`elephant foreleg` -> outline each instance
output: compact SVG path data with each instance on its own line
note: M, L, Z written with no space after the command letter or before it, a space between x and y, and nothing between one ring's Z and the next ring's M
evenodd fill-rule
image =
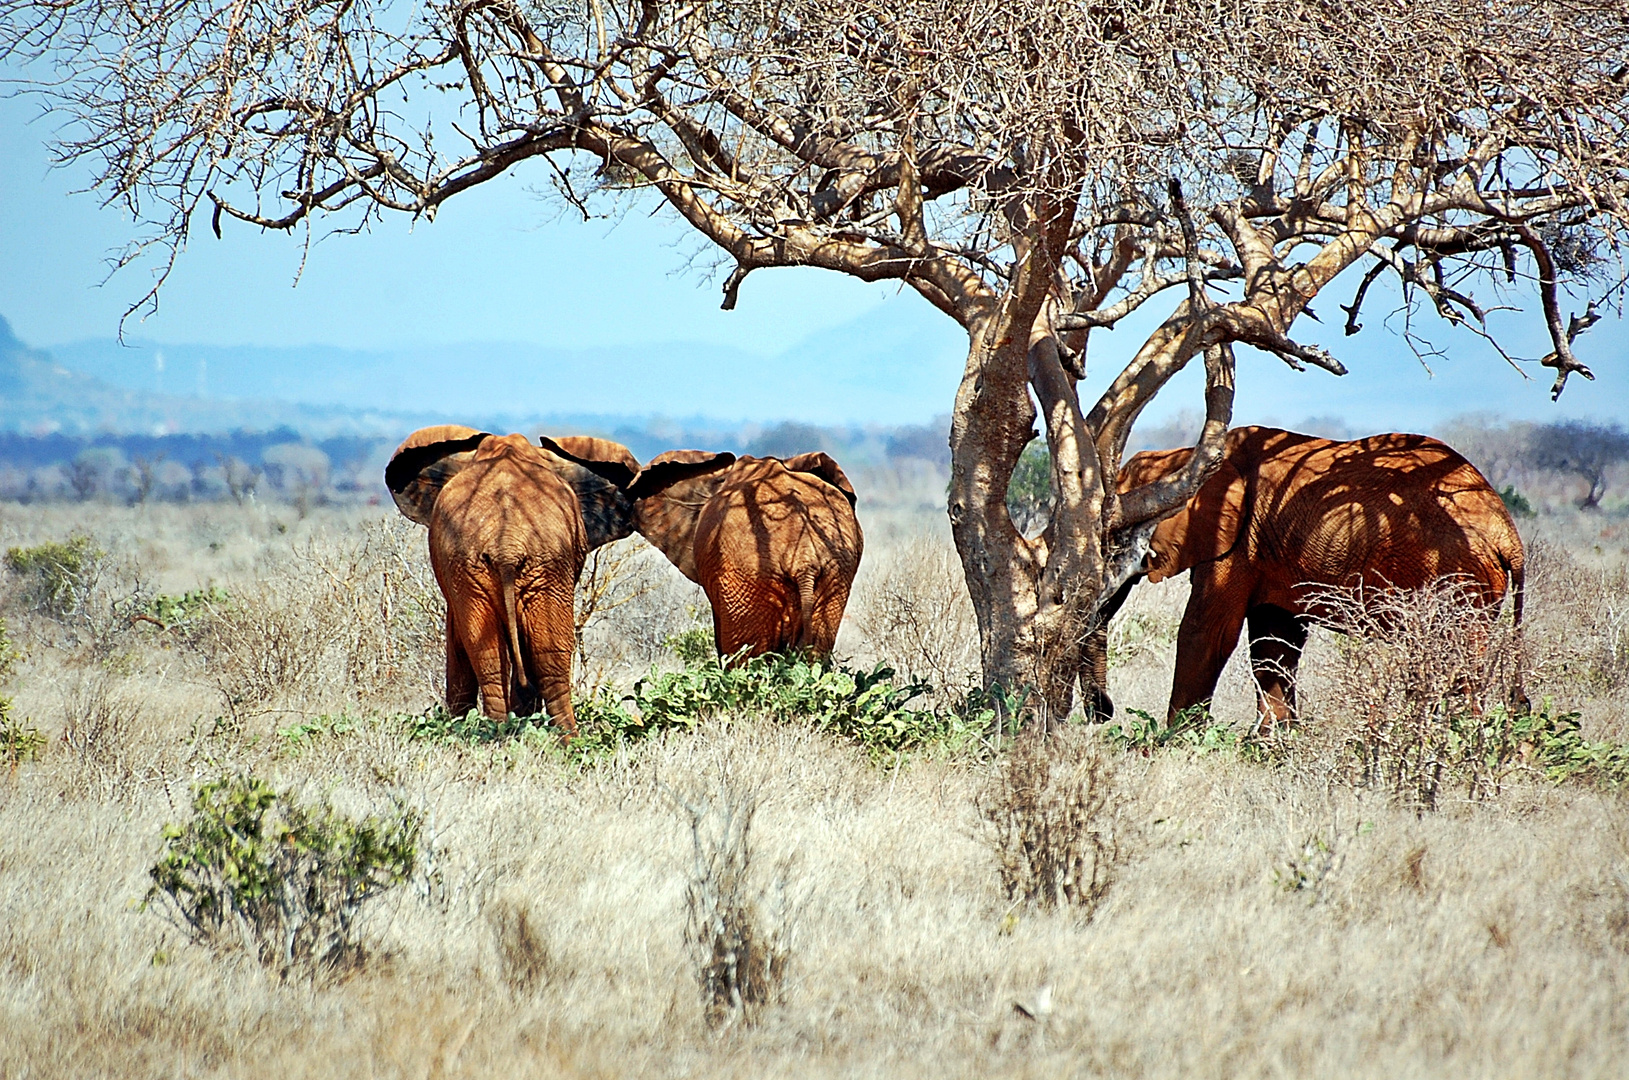
M446 637L445 700L448 713L454 716L463 716L476 707L478 698L477 682L470 661L463 648L450 609L446 621Z
M1220 588L1207 579L1200 579L1196 567L1193 587L1179 630L1172 692L1167 717L1173 717L1189 708L1210 703L1223 668L1236 646L1245 618L1244 597L1233 597L1237 591Z
M1284 609L1273 605L1264 605L1252 609L1248 615L1250 651L1252 670L1258 689L1258 704L1262 725L1268 727L1293 718L1296 710L1295 682L1298 665L1307 637L1307 626L1303 621Z

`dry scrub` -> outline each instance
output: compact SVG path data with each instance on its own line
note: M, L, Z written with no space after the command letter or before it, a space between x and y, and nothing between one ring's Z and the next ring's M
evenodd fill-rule
M165 630L141 621L111 628L105 650L64 631L58 619L7 599L6 620L25 655L10 686L12 720L48 738L39 756L0 767L0 1076L637 1075L690 1076L1616 1076L1629 1044L1629 810L1620 794L1521 774L1478 803L1448 800L1423 817L1380 791L1329 783L1329 773L1217 751L1118 752L1072 732L1045 755L870 757L859 747L798 725L729 716L569 762L548 739L428 740L393 715L428 705L440 659L433 617L406 606L424 579L422 534L321 509L281 522L251 507L105 510L82 526L109 555L142 566L149 597L218 587L232 597L329 607L283 623L318 648L301 678L281 681L254 707L223 713L217 612L176 600ZM412 877L354 912L354 940L368 956L342 980L284 980L253 953L199 945L140 903L164 850L163 825L190 821L195 789L224 775L250 775L355 822L402 808L420 822ZM1112 687L1121 706L1163 710L1171 648L1164 631L1183 594L1162 584L1133 597L1151 630L1121 652ZM634 611L689 626L689 592L669 579L585 629L586 641ZM32 545L67 536L78 522L0 507L0 545ZM1310 712L1331 715L1333 636L1319 635L1304 667ZM1023 874L1064 904L1016 903L1002 872L1027 845L1050 854ZM1231 667L1217 702L1218 722L1240 724L1253 713L1247 673ZM1601 680L1548 667L1548 692L1605 709ZM1530 597L1531 647L1566 652L1554 640L1546 584ZM660 649L641 646L608 679L631 680ZM884 653L854 619L844 632L855 655ZM1601 632L1573 625L1572 649L1595 649ZM881 568L897 557L888 541L868 555ZM367 611L371 633L339 626Z

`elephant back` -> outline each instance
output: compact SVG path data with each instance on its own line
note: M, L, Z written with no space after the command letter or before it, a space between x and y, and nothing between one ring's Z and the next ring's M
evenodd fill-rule
M849 479L835 460L823 452L816 451L805 453L782 459L784 465L789 471L813 475L836 488L845 496L851 507L857 506L857 495Z
M395 450L385 470L384 480L399 510L412 521L427 526L436 500L447 482L473 462L478 447L492 435L463 425L436 425L416 430Z

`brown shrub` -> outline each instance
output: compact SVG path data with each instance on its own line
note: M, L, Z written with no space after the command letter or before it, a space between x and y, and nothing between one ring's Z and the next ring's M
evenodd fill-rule
M1126 853L1125 822L1121 819L1115 776L1094 733L1065 729L1043 732L1037 725L1021 736L977 800L986 840L996 857L999 876L1008 898L1019 903L1035 903L1045 907L1079 907L1089 919L1103 900Z

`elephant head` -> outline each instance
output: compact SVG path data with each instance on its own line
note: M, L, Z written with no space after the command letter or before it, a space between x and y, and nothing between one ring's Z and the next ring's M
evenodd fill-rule
M546 465L577 495L590 550L630 534L633 530L632 503L624 493L639 471L639 463L627 448L610 440L570 435L559 440L538 439ZM403 515L424 526L429 523L431 509L445 484L474 461L477 448L493 435L460 425L439 425L414 431L395 452L385 470L385 482Z
M1149 582L1155 583L1183 572L1197 564L1218 559L1235 547L1246 512L1248 485L1231 456L1225 457L1216 470L1182 509L1154 526L1144 567ZM1192 448L1137 453L1122 469L1117 483L1122 494L1164 477L1187 463Z

